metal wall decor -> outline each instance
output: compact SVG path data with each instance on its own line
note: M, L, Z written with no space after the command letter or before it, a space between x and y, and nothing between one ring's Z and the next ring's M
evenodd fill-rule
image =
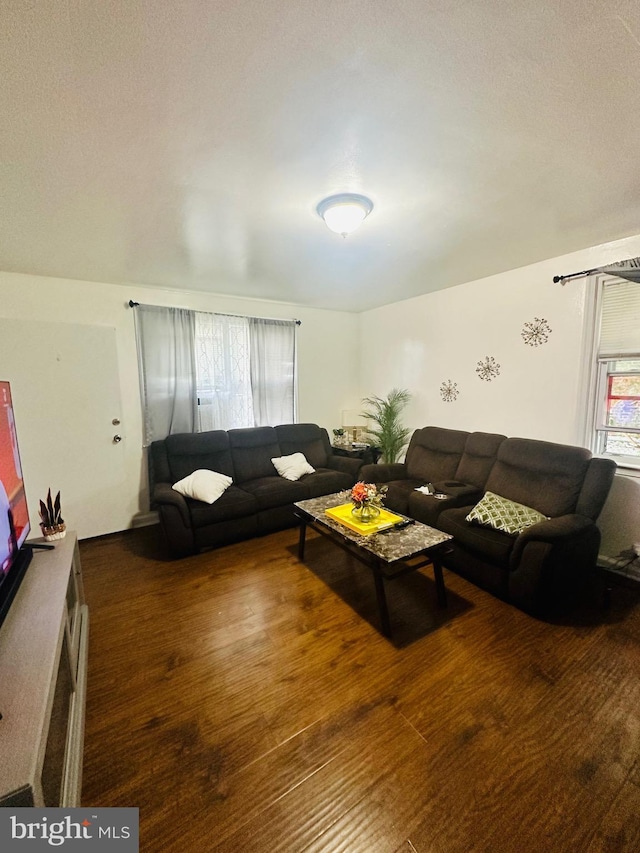
M477 374L480 379L486 381L491 381L495 378L500 375L500 371L501 365L497 362L495 358L491 356L487 356L485 359L477 362L476 371Z
M529 322L525 322L521 334L523 340L526 345L537 347L548 342L549 336L552 331L546 319L535 317L533 321Z
M453 382L450 380L445 380L440 387L440 394L443 401L448 402L452 402L456 400L459 394L457 383Z

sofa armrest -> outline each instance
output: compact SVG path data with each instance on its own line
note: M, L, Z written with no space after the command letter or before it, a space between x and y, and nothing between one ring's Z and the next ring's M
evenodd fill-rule
M358 477L360 469L362 466L362 459L336 455L330 455L327 459L327 468L349 474L354 477L354 482L357 476Z
M152 506L171 506L176 508L179 512L185 526L190 527L191 523L188 508L184 497L179 493L173 489L169 483L163 482L155 485L152 497Z
M596 565L600 542L600 531L592 520L579 514L572 514L546 520L527 529L517 537L511 557L508 575L508 598L516 606L539 617L546 618L567 604L584 581L586 572Z
M382 463L380 464L368 464L363 466L359 473L359 479L365 482L376 483L383 483L407 478L407 469L405 463Z
M593 520L578 514L569 514L558 517L546 519L527 528L518 535L511 556L511 565L517 565L524 549L529 542L537 541L554 545L563 543L588 531L595 526Z

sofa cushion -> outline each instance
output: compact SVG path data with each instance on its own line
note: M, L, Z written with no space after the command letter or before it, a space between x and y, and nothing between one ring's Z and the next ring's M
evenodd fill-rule
M509 499L533 508L547 516L553 517L574 513L591 458L591 453L588 449L542 441L518 438L506 438L499 447L497 458L486 484L486 489Z
M467 522L466 517L473 507L467 506L444 510L438 517L438 528L444 532L449 533L453 536L457 544L501 568L508 569L510 555L517 537L489 528Z
M303 453L298 452L287 456L275 457L271 459L271 461L279 475L284 478L291 481L297 481L305 474L310 474L316 471L308 462Z
M499 447L506 438L504 435L479 432L475 432L470 434L466 442L464 450L457 469L455 479L483 490L496 459Z
M315 424L304 423L300 424L291 424L279 425L274 428L281 451L281 455L288 455L298 452L302 452L311 466L315 468L326 468L328 458L331 453L331 448L326 430Z
M156 471L157 481L165 481L173 483L184 478L197 469L209 469L233 477L234 473L227 432L223 430L215 430L206 432L193 434L172 434L162 441L155 442L150 446L155 457L162 457L168 468L167 472L164 466Z
M217 501L210 505L190 498L186 498L187 505L194 528L204 527L208 525L248 516L257 513L257 502L254 496L232 484L221 496Z
M283 506L308 498L308 489L305 485L303 480L292 482L274 474L274 476L258 478L246 481L242 484L242 488L254 497L259 511Z
M353 484L353 476L345 472L323 468L319 468L312 474L305 475L299 482L307 488L307 498L318 497L351 488Z
M171 486L176 491L184 496L212 505L232 483L232 477L207 469L198 469Z
M409 479L421 480L421 484L438 480L457 479L455 475L466 444L469 433L460 431L434 427L426 427L414 432L406 455L407 475Z
M536 510L516 502L511 501L491 492L487 492L466 517L466 521L475 523L511 534L517 534L541 521L546 520L546 516Z
M282 455L274 427L259 427L228 430L228 435L234 469L234 481L238 484L266 477L276 477L276 472L271 459Z

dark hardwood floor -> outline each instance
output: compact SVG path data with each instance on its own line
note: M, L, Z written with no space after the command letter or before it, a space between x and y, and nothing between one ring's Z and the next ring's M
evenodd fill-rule
M394 643L378 634L373 582L366 569L322 538L309 538L305 565L296 556L297 531L291 530L173 562L165 560L158 528L147 528L80 543L91 622L83 803L94 806L136 806L140 808L141 850L168 853L191 851L403 853L538 853L637 853L640 847L640 601L637 590L616 588L605 612L596 586L564 622L542 623L501 602L445 570L450 606L439 611L429 570L388 584Z

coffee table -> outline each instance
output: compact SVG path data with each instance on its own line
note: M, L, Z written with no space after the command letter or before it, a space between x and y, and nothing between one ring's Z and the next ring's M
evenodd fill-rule
M366 535L358 533L324 513L326 509L348 503L350 499L350 490L329 495L296 502L294 512L300 523L298 555L300 560L304 560L307 527L313 529L356 558L373 572L382 635L391 638L391 627L385 591L385 581L389 581L427 566L433 566L438 602L441 607L446 606L446 592L439 552L454 537L417 521L402 529L390 529Z

